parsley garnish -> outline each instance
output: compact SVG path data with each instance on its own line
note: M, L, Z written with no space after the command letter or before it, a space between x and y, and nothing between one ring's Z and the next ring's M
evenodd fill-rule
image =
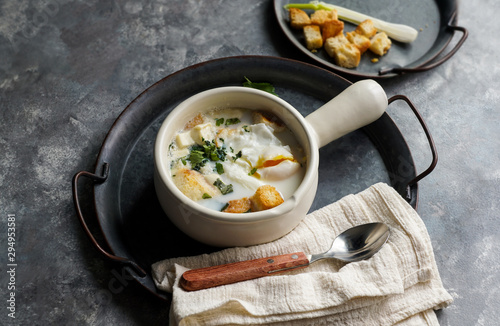
M226 124L226 126L240 123L242 121L238 118L232 118L230 119L226 119L225 126Z
M274 95L279 96L275 93L275 89L273 85L269 83L265 82L261 83L256 83L252 82L246 77L244 77L246 80L243 84L244 87L248 87L257 89L265 91Z
M232 157L233 159L233 161L235 161L239 158L241 158L242 154L241 150L236 154L237 155ZM233 151L232 148L231 150Z
M213 197L209 195L210 194L205 193L202 195L202 199L209 199Z
M204 145L196 145L192 146L190 150L190 154L186 157L181 160L185 165L185 160L190 160L192 167L192 169L198 171L209 161L224 161L226 156L226 152L225 147L217 147L214 141L210 142L210 141L205 140Z
M250 176L256 173L257 169L258 168L254 168L247 174Z
M214 185L221 191L222 195L225 195L229 193L233 192L233 185L231 184L225 185L219 178L212 184Z
M224 173L224 169L222 164L217 162L216 165L216 171L219 173L217 174L222 174Z
M222 126L220 125L224 124L224 118L217 118L219 119L215 119L216 123L216 126Z

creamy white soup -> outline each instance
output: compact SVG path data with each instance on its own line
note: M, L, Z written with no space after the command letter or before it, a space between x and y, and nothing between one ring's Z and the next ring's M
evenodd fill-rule
M266 112L256 112L248 109L232 108L214 110L202 115L197 115L180 130L170 144L169 153L172 179L178 188L188 197L209 208L225 212L242 213L268 209L278 205L293 194L302 181L305 171L305 154L290 130L275 116Z

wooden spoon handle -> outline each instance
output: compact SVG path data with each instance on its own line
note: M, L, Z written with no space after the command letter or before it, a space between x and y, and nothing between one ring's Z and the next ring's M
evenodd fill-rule
M309 260L303 252L294 253L281 255L270 257L244 261L186 271L182 276L180 280L180 284L182 288L188 291L192 291L214 287L267 276L277 273L299 268L307 267L309 264Z

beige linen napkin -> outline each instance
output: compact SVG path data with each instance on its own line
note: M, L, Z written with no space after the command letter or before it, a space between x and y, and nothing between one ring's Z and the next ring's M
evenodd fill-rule
M452 298L443 287L435 261L430 239L424 224L413 208L390 186L379 183L356 195L350 195L310 214L290 233L274 242L250 247L225 249L212 254L163 260L152 265L153 277L158 288L173 294L170 319L171 325L238 325L257 324L292 325L439 325L433 310L444 308L452 302ZM178 286L178 281L183 272L190 269L300 251L310 254L323 252L329 249L334 238L343 231L355 225L378 221L386 223L391 229L390 239L380 252L367 261L346 264L333 260L321 260L304 269L199 291L187 292Z

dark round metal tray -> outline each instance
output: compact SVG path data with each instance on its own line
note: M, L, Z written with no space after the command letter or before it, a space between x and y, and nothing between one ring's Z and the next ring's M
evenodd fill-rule
M129 104L112 126L103 143L97 159L94 172L81 171L73 177L73 195L78 217L85 231L96 248L105 256L124 265L129 272L142 286L162 299L169 299L168 295L155 288L150 272L152 263L167 258L205 253L217 250L190 239L175 227L163 212L156 197L153 182L153 150L156 134L163 120L174 107L189 96L210 88L231 85L241 85L246 77L255 82L269 82L274 85L279 96L290 103L305 116L350 86L350 82L327 70L296 61L274 57L252 56L240 56L213 60L186 68L163 79L150 87ZM356 193L378 182L385 182L391 185L416 208L418 195L418 181L433 170L437 160L432 139L418 113L409 100L403 96L394 96L390 101L405 100L418 117L430 143L434 158L430 168L417 176L412 156L403 136L387 112L378 120L362 129L351 133L321 148L320 155L319 187L311 211L333 202L348 194ZM109 251L99 245L84 219L79 200L78 183L83 176L94 181L94 205L98 221Z
M374 78L381 77L393 77L403 73L418 72L429 70L445 62L456 53L468 36L468 32L464 27L456 26L457 20L458 6L456 0L422 0L418 1L406 0L388 0L366 1L338 0L331 3L393 23L404 24L411 26L419 31L417 39L410 44L406 44L394 41L390 50L376 63L371 62L371 59L377 57L368 51L363 55L358 67L354 69L348 69L337 66L325 51L321 49L314 54L306 48L302 31L292 29L289 24L288 13L284 6L290 3L308 3L308 0L274 0L274 8L277 20L286 37L303 53L317 62L336 71L360 77ZM445 49L453 38L457 31L462 34L459 40L447 54L437 58ZM345 23L345 31L352 31L356 25ZM329 0L323 1L329 4Z

